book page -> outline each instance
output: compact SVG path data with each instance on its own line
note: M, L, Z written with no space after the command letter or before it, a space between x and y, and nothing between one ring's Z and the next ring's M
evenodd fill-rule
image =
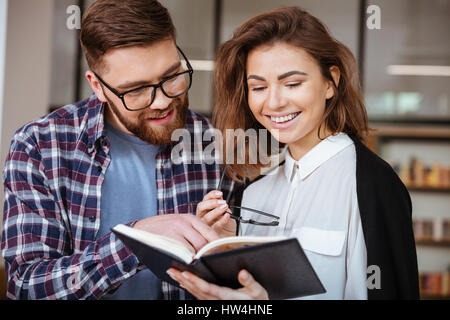
M288 238L281 236L272 237L256 236L235 236L233 237L227 237L216 240L209 243L199 250L193 259L197 259L205 255L223 251L225 251L247 246L255 245L264 243L280 241Z
M172 238L148 232L142 230L129 227L125 225L119 224L112 229L144 244L148 246L153 247L161 251L166 252L177 257L183 261L187 263L192 262L195 252L190 248L183 243Z

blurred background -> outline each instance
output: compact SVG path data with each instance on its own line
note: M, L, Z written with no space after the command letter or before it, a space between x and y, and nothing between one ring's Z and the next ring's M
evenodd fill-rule
M171 12L178 34L178 42L196 70L190 96L190 108L207 116L211 115L214 100L212 78L214 54L218 45L229 38L236 27L247 19L263 11L284 5L299 5L323 21L336 38L348 46L358 60L372 133L367 142L369 147L390 163L410 190L413 204L413 215L420 274L421 296L426 299L450 299L450 96L450 0L309 0L285 1L263 0L160 0ZM2 169L12 135L20 126L57 108L83 99L93 94L84 76L87 67L78 42L79 30L69 27L76 7L82 12L94 1L86 0L0 0L0 132ZM0 257L0 298L5 298L3 262Z

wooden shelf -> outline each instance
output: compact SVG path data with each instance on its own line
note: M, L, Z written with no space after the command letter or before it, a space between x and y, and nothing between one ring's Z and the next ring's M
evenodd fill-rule
M402 140L411 145L416 142L422 144L435 143L439 145L450 143L450 124L437 124L433 125L421 124L403 124L381 123L369 123L370 131L366 141L369 148L376 153L382 156L382 146L386 143ZM431 237L426 239L415 239L416 247L443 250L442 254L446 254L450 247L450 239L440 240L435 240ZM435 187L427 185L421 185L405 184L407 188L410 192L440 193L446 196L450 194L450 187ZM421 291L420 296L422 300L450 300L450 294L443 295L441 294L433 294L432 291Z
M450 125L426 125L422 124L414 125L397 124L395 125L391 124L373 123L369 123L370 130L366 142L367 146L375 153L379 153L379 145L383 140L390 139L402 139L425 140L437 140L450 141Z
M421 299L426 300L450 300L450 295L440 295L432 294L422 293L421 291L420 295Z
M450 188L448 187L438 187L424 186L420 186L406 185L409 191L428 192L429 192L450 193Z
M420 239L416 239L416 241L415 241L417 245L432 246L441 246L445 247L446 246L450 246L450 240L434 240Z
M396 138L394 137L403 138L411 138L446 139L450 139L450 126L443 126L441 125L437 126L415 125L417 126L405 125L370 125L371 129L374 129L370 133L370 135L376 136L381 138L385 137Z
M6 299L6 275L5 270L3 264L2 266L0 261L0 300L2 300Z

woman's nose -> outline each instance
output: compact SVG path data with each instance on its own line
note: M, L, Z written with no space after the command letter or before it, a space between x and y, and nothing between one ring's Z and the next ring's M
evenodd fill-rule
M274 87L270 87L268 93L267 102L266 104L268 108L273 109L277 109L284 106L286 103L286 99L283 94L281 88L278 87L280 86L272 86Z

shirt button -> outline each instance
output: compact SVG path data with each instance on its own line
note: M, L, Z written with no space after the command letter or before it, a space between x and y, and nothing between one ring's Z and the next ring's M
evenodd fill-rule
M123 268L124 272L128 273L129 272L131 271L131 268L128 264L124 263Z
M97 169L99 173L102 173L102 169L103 170L101 166L98 166Z
M95 222L96 218L95 216L90 216L89 219L90 222Z

